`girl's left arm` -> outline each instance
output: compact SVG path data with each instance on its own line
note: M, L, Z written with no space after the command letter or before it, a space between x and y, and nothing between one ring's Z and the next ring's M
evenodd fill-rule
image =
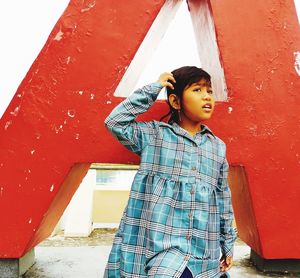
M228 177L229 165L225 155L221 168L218 180L218 187L222 189L218 191L219 208L220 214L220 243L222 255L229 256L233 256L234 243L237 237L235 230L232 225L234 216L233 212L231 195L231 191L228 184ZM225 148L226 151L226 145Z

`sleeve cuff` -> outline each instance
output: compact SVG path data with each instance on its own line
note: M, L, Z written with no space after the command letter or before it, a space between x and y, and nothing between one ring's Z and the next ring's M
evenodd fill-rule
M152 101L155 101L157 99L158 95L162 89L164 87L158 82L155 82L151 83L147 85L145 85L146 90L147 90L149 96L150 94Z
M225 257L232 256L233 258L233 252L234 254L233 250L233 246L232 248L228 248L226 245L222 245L224 246L221 246L222 255L227 256Z

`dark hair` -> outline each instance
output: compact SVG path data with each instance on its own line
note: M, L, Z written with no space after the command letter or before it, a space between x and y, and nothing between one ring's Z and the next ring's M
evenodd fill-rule
M168 87L166 87L167 91L167 99L166 101L169 106L170 110L169 112L160 119L160 121L166 117L171 114L170 119L169 117L168 123L170 124L174 121L178 123L178 110L174 109L169 102L169 97L172 93L178 96L180 100L180 103L182 103L183 92L186 88L199 81L203 79L208 80L206 81L211 82L211 77L207 72L202 69L195 66L184 66L174 70L171 72L173 75L176 81L176 83L172 82L174 81L169 80L173 85L174 86L174 90ZM181 105L181 109L183 112L183 105Z

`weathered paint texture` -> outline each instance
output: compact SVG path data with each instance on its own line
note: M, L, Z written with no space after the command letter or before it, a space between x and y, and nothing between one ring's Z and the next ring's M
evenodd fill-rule
M139 158L125 149L106 131L103 121L113 108L124 99L114 96L114 91L156 16L164 4L164 0L98 1L85 1L73 0L56 25L44 47L20 86L0 122L0 209L1 213L0 258L18 258L48 236L51 232L92 162L139 164ZM231 165L242 165L245 170L241 186L232 188L234 205L239 233L243 240L264 258L300 258L300 225L297 214L300 210L299 172L300 168L299 127L299 93L298 54L300 47L300 34L297 16L293 0L279 1L268 0L258 1L253 6L253 1L211 0L209 4L213 15L220 55L228 89L228 101L217 103L213 118L207 123L217 135L227 143L229 161ZM168 111L164 100L158 100L140 120L158 119ZM198 0L189 1L196 34L200 32L197 22Z

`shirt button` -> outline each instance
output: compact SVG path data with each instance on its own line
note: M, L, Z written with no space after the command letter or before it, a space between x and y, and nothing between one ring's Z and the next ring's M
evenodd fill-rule
M193 187L190 191L191 194L194 194L195 192L194 188Z
M196 167L192 167L192 170L195 171L196 169Z
M187 240L190 240L191 238L190 234L189 236L188 234L186 237Z
M186 255L184 258L185 261L188 261L189 260L189 256Z
M193 216L192 213L189 213L188 216L191 220Z

